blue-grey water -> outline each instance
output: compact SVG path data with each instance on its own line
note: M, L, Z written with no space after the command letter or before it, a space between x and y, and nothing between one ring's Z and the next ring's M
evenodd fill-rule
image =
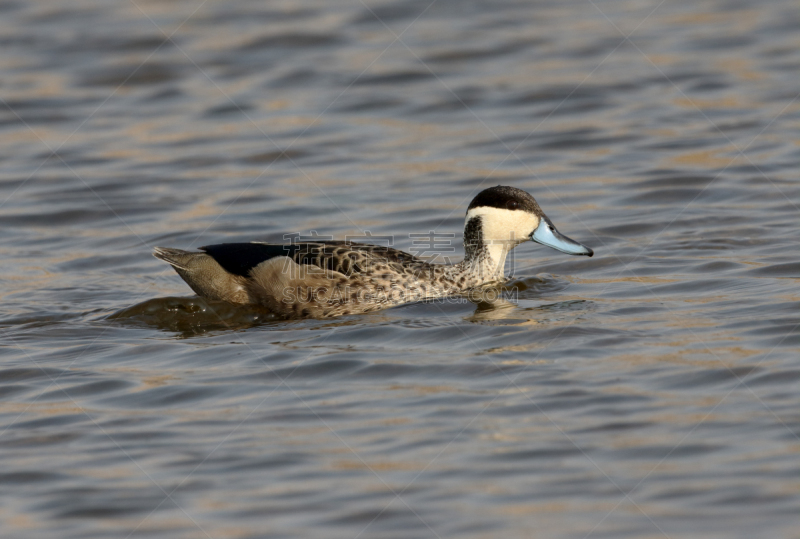
M372 1L9 0L0 2L0 279L0 536L45 538L437 538L799 538L800 534L800 97L800 10L795 0L671 2L620 0L464 2L450 0ZM279 321L262 311L204 302L150 252L156 244L187 249L226 241L283 240L284 235L393 236L394 247L420 249L412 234L454 235L442 254L458 259L465 207L478 190L500 183L531 191L561 232L596 249L594 258L571 257L529 242L516 250L504 304L439 301L328 321Z

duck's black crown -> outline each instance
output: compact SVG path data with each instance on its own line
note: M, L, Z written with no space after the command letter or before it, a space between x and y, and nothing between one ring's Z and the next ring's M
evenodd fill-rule
M474 208L485 207L513 210L523 210L542 217L543 213L535 199L531 195L524 191L514 187L498 185L484 190L477 195L472 201L468 207L468 211Z

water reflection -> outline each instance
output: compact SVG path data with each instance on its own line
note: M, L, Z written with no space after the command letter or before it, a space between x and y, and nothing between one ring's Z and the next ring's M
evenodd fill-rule
M163 331L174 332L185 338L211 333L242 330L276 322L279 320L267 310L258 306L239 306L220 301L212 301L199 297L167 297L148 300L120 310L108 316L108 320L127 325L151 327Z

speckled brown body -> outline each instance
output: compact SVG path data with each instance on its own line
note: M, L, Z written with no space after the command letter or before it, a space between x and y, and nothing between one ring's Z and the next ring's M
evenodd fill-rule
M346 242L303 243L291 256L276 256L254 266L244 276L228 272L212 255L169 248L156 248L155 256L170 263L195 292L204 297L243 304L251 303L264 305L276 314L293 318L327 318L356 313L366 313L406 303L458 294L484 283L461 264L449 265L433 264L404 252L386 247Z

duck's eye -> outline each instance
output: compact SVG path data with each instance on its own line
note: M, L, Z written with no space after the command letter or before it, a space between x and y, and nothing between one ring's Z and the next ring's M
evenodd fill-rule
M511 210L515 210L519 209L520 205L521 204L517 201L515 200L511 200L506 203L506 205L507 209Z

